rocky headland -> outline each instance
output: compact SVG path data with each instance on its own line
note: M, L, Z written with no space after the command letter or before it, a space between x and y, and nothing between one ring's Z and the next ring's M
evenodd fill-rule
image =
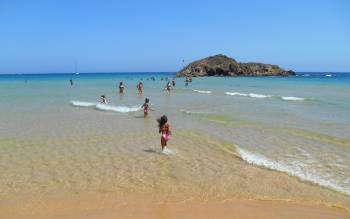
M250 62L246 63L239 63L234 59L221 54L219 55L211 56L191 63L184 68L175 75L178 77L191 77L214 76L291 76L295 75L295 72L290 70L285 70L276 65L267 64Z

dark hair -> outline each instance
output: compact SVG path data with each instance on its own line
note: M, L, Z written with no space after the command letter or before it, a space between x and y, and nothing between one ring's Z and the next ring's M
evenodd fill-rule
M124 82L120 82L119 85L122 85L123 83Z
M105 95L101 95L102 98L105 98Z
M145 98L145 102L148 103L149 103L149 99L147 98Z
M161 117L157 119L159 130L159 134L161 132L161 128L167 123L168 119L166 115L165 115L161 116Z

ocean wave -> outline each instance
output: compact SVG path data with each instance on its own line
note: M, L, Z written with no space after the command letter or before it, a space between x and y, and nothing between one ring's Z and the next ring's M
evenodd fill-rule
M241 96L255 98L268 98L275 97L283 99L281 100L292 101L301 101L305 100L304 98L291 96L280 96L268 95L252 93L248 93L230 92L225 92L226 95L235 96Z
M92 107L97 105L98 103L89 102L79 101L71 101L71 103L70 101L71 105L79 107Z
M283 96L281 97L283 100L294 101L301 101L306 100L304 98L289 96Z
M227 92L224 94L232 96L242 96L254 98L268 98L273 96L271 95L266 95L253 93L245 94L247 93L231 92Z
M273 96L271 95L266 95L251 93L248 94L249 97L258 98L268 98Z
M324 76L328 77L332 77L332 75L331 74L327 74Z
M193 89L193 91L200 93L207 94L213 93L212 92L212 91L198 90Z
M294 167L285 165L280 163L276 161L273 161L261 155L255 154L238 147L237 146L237 151L240 157L245 161L251 164L264 167L269 169L278 171L286 173L289 175L296 177L304 181L308 181L319 185L325 187L341 192L345 194L350 195L350 190L339 185L335 182L327 179L325 179L321 176L316 175L305 171L303 172L299 166Z
M98 104L94 107L98 110L105 111L122 112L121 113L135 112L140 110L142 108L138 107L132 107L120 106L116 106L104 104Z
M79 101L71 101L71 105L78 107L93 107L98 110L105 111L111 111L124 113L140 111L139 110L142 108L138 107L134 107L120 106L116 106L105 104L89 102Z
M227 92L224 94L228 95L233 96L248 96L248 94L236 92Z

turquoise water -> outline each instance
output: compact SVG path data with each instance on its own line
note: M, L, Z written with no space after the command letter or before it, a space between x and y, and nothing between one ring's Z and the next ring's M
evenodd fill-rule
M234 78L220 77L194 78L193 82L186 86L183 78L177 78L175 87L171 94L166 94L162 91L166 83L166 78L171 79L176 75L173 73L98 73L94 74L48 74L26 75L0 75L0 122L7 125L0 128L0 138L16 136L42 136L80 134L70 132L69 128L65 127L65 119L74 120L72 109L80 113L93 112L98 116L90 118L96 120L100 116L112 116L123 120L122 127L115 127L117 131L128 130L129 123L124 119L129 119L130 123L142 122L135 118L133 110L142 105L144 98L149 96L155 115L167 114L175 129L191 129L207 133L233 143L240 156L249 163L267 168L285 172L298 178L318 184L349 195L350 191L350 74L340 73L300 73L294 77L240 77ZM78 101L78 106L82 102L97 103L101 94L106 95L111 107L103 108L85 109L82 105L78 107L72 105L71 101ZM136 85L142 79L146 90L142 96L137 95ZM117 87L121 80L126 84L126 95L119 95ZM47 126L47 121L57 119L57 126ZM104 129L104 127L89 127L89 131L96 132ZM74 87L69 84L70 78L74 81ZM156 77L155 81L151 80L152 76Z

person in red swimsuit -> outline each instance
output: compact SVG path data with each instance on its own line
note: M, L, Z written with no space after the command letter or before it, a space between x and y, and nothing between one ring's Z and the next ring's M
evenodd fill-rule
M168 140L169 141L171 135L170 126L168 122L168 119L166 115L164 115L158 119L157 120L159 129L159 133L161 133L161 144L162 152L167 145Z

